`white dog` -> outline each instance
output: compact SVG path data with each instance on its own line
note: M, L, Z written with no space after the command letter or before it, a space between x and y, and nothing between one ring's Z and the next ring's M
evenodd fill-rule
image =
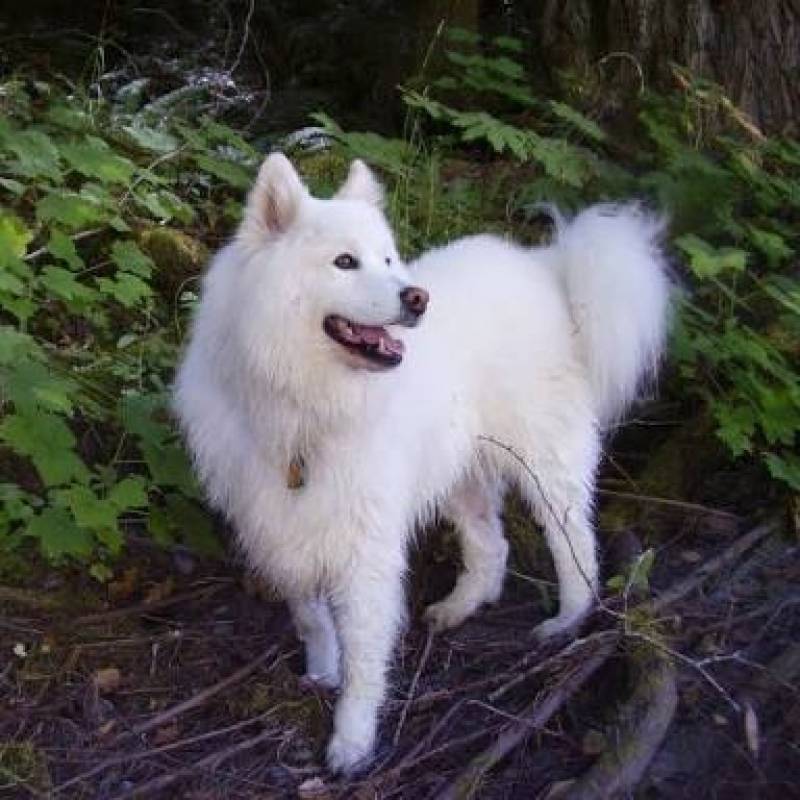
M492 236L471 236L403 265L382 210L382 189L363 162L354 161L345 184L331 200L311 197L287 158L273 153L263 163L236 239L218 254L207 274L189 345L177 378L175 405L210 501L230 518L249 563L285 594L306 652L308 677L331 687L342 685L327 757L331 770L350 771L371 755L393 644L404 616L403 582L411 533L440 512L455 523L462 541L464 568L450 596L428 609L427 618L437 629L454 626L501 593L507 553L500 517L505 484L517 484L543 527L559 578L559 614L538 627L542 636L568 630L587 613L597 589L598 569L590 514L602 430L625 410L662 354L669 288L656 242L662 226L631 207L597 206L560 227L552 246L528 250Z

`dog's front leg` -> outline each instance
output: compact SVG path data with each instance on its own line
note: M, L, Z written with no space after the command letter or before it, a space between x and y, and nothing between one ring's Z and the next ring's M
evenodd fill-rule
M336 633L328 602L321 596L300 596L288 598L288 603L299 639L305 643L306 663L306 679L310 682L326 688L337 688L340 683L340 656Z
M334 614L342 651L343 680L341 695L335 710L334 731L327 750L328 767L335 772L351 772L366 761L372 753L376 735L378 710L385 696L387 666L398 630L404 617L404 602L402 581L403 561L401 556L387 558L387 552L382 552L371 559L363 558L334 599Z

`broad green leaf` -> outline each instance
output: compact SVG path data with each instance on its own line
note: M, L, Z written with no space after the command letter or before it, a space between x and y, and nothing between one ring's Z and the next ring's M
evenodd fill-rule
M0 439L21 455L29 457L39 473L45 485L52 486L66 483L72 480L85 481L88 477L88 470L74 451L75 437L62 418L51 413L33 412L30 408L18 410L13 414L7 415L0 424Z
M246 189L250 187L254 179L254 173L237 163L219 158L215 158L204 154L194 154L194 161L200 169L238 189Z
M12 258L19 259L25 255L28 243L32 240L33 235L20 218L9 212L0 210L0 268L6 265Z
M79 527L65 508L61 507L48 507L30 521L26 528L26 535L37 538L43 553L48 559L57 562L68 556L84 559L91 555L93 548L93 538L88 531Z
M85 265L83 260L77 252L73 239L62 231L55 227L51 232L49 241L47 245L48 252L56 258L66 263L71 269L76 271L82 269Z
M45 411L71 413L78 386L69 378L56 375L47 363L29 358L22 358L0 369L0 376L2 376L3 400L12 402L17 409L25 409L34 404Z
M790 451L784 451L779 454L769 453L765 456L765 462L770 473L773 477L786 483L796 492L800 491L800 458L797 454Z
M171 518L173 526L182 542L201 555L216 557L221 557L224 553L222 546L214 533L211 517L198 506L180 495L170 494L167 498L167 505Z
M56 183L61 182L60 158L58 149L51 139L44 133L37 130L26 130L16 132L5 141L5 146L17 156L17 160L9 165L10 170L16 174L32 179L45 178Z
M689 256L689 265L693 273L699 278L707 278L714 277L725 271L734 271L741 272L746 268L748 255L745 251L730 247L716 248L698 236L690 233L677 238L674 243Z
M95 178L105 183L128 183L135 170L135 165L128 159L118 155L100 138L93 136L87 136L81 141L61 144L60 148L62 155L72 168L89 178Z
M108 495L108 501L118 512L132 508L139 508L146 507L149 502L147 493L145 480L140 476L128 476L112 487Z
M578 130L588 138L597 142L602 142L607 138L605 132L600 128L598 124L570 106L560 102L555 101L551 101L550 105L550 109L554 115L566 122Z
M55 493L58 503L70 509L75 521L79 526L90 529L94 532L107 528L117 528L118 509L112 504L96 495L90 487L83 485L75 485Z
M146 278L150 277L155 266L151 258L140 249L136 242L129 240L120 240L113 243L111 250L111 258L114 263L121 270Z
M42 271L39 278L39 282L46 292L68 302L90 302L96 295L95 291L77 280L74 273L66 269L47 265Z
M97 284L101 292L112 297L126 308L132 308L153 295L153 291L149 284L143 281L138 276L120 271L114 279L104 278L97 279Z
M140 149L163 155L178 150L180 145L176 137L164 130L147 126L142 123L136 123L121 128Z
M103 221L106 217L106 211L95 202L86 197L74 192L64 191L54 191L42 198L38 203L36 209L36 218L43 223L58 223L68 230L78 230Z
M752 439L756 430L756 415L752 408L745 406L732 406L718 401L713 407L714 415L718 424L717 433L719 437L728 447L734 458L752 449Z

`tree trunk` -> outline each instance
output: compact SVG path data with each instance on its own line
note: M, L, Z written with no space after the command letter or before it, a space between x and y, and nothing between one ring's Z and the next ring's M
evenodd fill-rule
M746 0L546 0L540 3L520 3L516 12L529 27L538 70L552 78L555 70L566 68L602 73L603 80L620 81L626 73L638 82L642 76L648 86L665 87L671 80L669 61L688 67L695 74L721 83L731 99L766 130L796 133L800 116L800 0L763 0L757 4ZM600 66L599 61L609 54L615 54Z

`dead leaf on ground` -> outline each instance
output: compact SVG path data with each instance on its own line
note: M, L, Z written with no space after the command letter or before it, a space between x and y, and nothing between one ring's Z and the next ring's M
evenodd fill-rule
M100 693L112 692L119 688L121 681L121 671L116 667L105 667L96 671L92 677L92 681L94 685Z

